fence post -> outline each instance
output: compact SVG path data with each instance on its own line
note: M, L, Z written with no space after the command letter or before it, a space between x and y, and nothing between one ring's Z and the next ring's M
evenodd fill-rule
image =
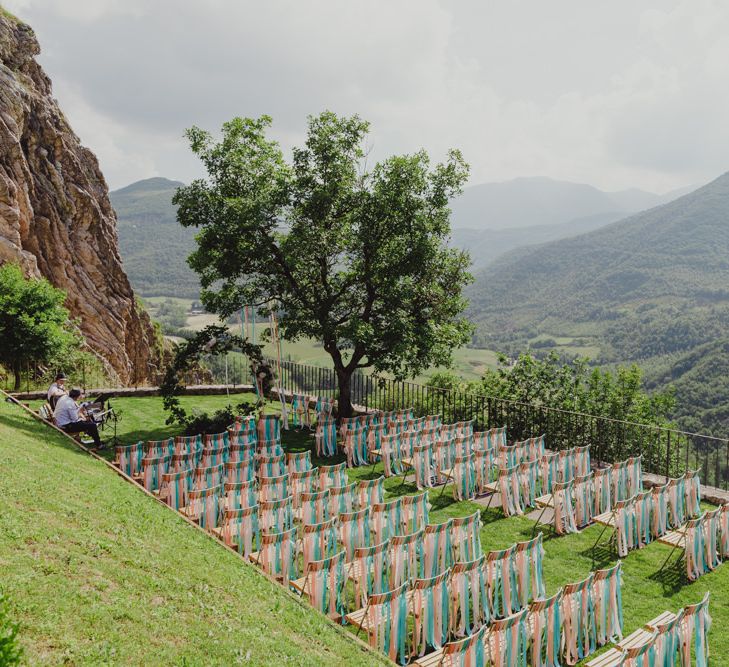
M666 482L670 477L670 471L671 449L671 433L672 432L668 431L667 436L666 459L666 472L665 470Z

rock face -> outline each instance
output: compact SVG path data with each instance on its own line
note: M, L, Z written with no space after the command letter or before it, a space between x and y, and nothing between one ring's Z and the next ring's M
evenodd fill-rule
M122 383L140 382L154 374L157 356L154 333L148 316L137 304L118 252L116 217L109 200L107 185L93 153L81 145L51 94L51 82L35 60L40 48L32 28L0 13L0 262L19 261L27 275L42 276L67 292L67 306L80 325L89 345Z

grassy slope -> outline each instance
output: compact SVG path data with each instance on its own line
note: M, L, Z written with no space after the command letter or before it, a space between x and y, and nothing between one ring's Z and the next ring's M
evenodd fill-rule
M0 516L0 549L1 585L13 602L12 614L22 623L22 639L29 663L38 664L293 664L376 664L379 657L367 653L275 585L120 478L29 417L16 406L0 404L0 486L3 500ZM152 417L159 422L160 406L152 402L126 421L131 427Z
M729 664L729 635L721 630L729 621L729 606L726 599L729 594L729 563L690 585L676 566L659 574L659 570L670 548L656 543L630 554L624 561L623 601L626 635L665 609L675 611L683 605L700 600L706 590L713 591L711 611L714 618L714 628L710 641L713 661L718 665ZM598 552L593 563L592 547L601 530L600 526L593 526L576 535L546 539L544 569L548 595L566 583L582 580L592 569L613 565L615 557L605 551ZM452 516L464 516L481 509L484 523L481 533L484 550L502 549L516 542L531 538L534 522L525 518L504 518L500 509L485 510L481 505L468 502L454 502L449 486L443 494L439 488L430 493L432 506L431 522L441 522ZM119 399L118 404L130 418L121 424L132 440L141 437L161 437L175 433L174 427L144 429L146 424L162 424L161 399ZM300 450L312 447L313 439L305 432L284 432L284 445L287 450ZM184 401L188 410L195 406L208 409L225 404L225 397L185 397ZM385 481L389 496L417 492L413 484L402 485L399 477ZM369 466L348 471L351 480L379 476L382 468L380 464L373 469Z

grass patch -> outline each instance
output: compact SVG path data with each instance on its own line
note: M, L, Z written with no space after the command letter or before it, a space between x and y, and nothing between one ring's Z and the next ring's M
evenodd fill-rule
M3 502L0 517L0 562L3 591L11 602L10 615L21 624L20 636L28 664L78 664L259 665L386 664L385 660L364 650L318 614L306 608L286 592L133 487L14 405L0 403L0 485ZM148 431L155 431L165 419L156 399L139 399L126 422L131 432L149 420Z

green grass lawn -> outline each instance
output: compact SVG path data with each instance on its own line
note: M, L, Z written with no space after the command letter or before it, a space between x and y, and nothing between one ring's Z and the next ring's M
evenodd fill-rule
M361 648L340 630L240 560L81 451L13 405L0 403L0 484L2 504L0 515L0 586L10 600L10 614L20 623L27 664L116 665L277 665L386 664L385 660ZM137 404L125 404L127 433L158 430L163 420L160 401L141 398Z
M729 592L729 564L691 584L687 582L682 570L675 566L659 574L662 563L669 552L669 547L655 543L639 551L631 552L623 563L623 589L624 627L626 635L664 610L676 611L683 605L699 601L707 589L712 592L711 614L715 620L710 638L713 665L729 665L729 636L722 631L729 619L727 596ZM581 580L592 570L614 564L616 556L603 550L593 555L592 547L602 527L593 526L575 535L560 537L545 536L544 572L549 595L564 584ZM501 549L532 537L533 521L526 518L504 518L499 508L486 509L478 503L453 501L450 486L443 491L436 489L430 492L431 522L441 522L452 516L464 516L480 510L483 521L481 537L484 550ZM155 439L178 433L179 429L164 425L164 415L159 397L138 399L117 399L114 404L124 412L119 426L122 439L129 442L140 439ZM313 448L313 439L308 432L288 431L283 436L284 448L290 452ZM183 397L186 409L213 409L226 403L226 396L209 397ZM401 478L391 478L386 481L388 497L418 491L413 484L402 484ZM382 468L379 464L373 469L370 465L349 471L350 480L380 476ZM141 521L145 523L152 508L146 507L147 501L139 495L137 511L144 509ZM175 522L170 519L163 523L172 530ZM209 547L201 544L199 548L207 553ZM344 460L341 456L334 461L328 458L327 463ZM267 409L275 411L275 403ZM239 400L236 394L232 401Z

